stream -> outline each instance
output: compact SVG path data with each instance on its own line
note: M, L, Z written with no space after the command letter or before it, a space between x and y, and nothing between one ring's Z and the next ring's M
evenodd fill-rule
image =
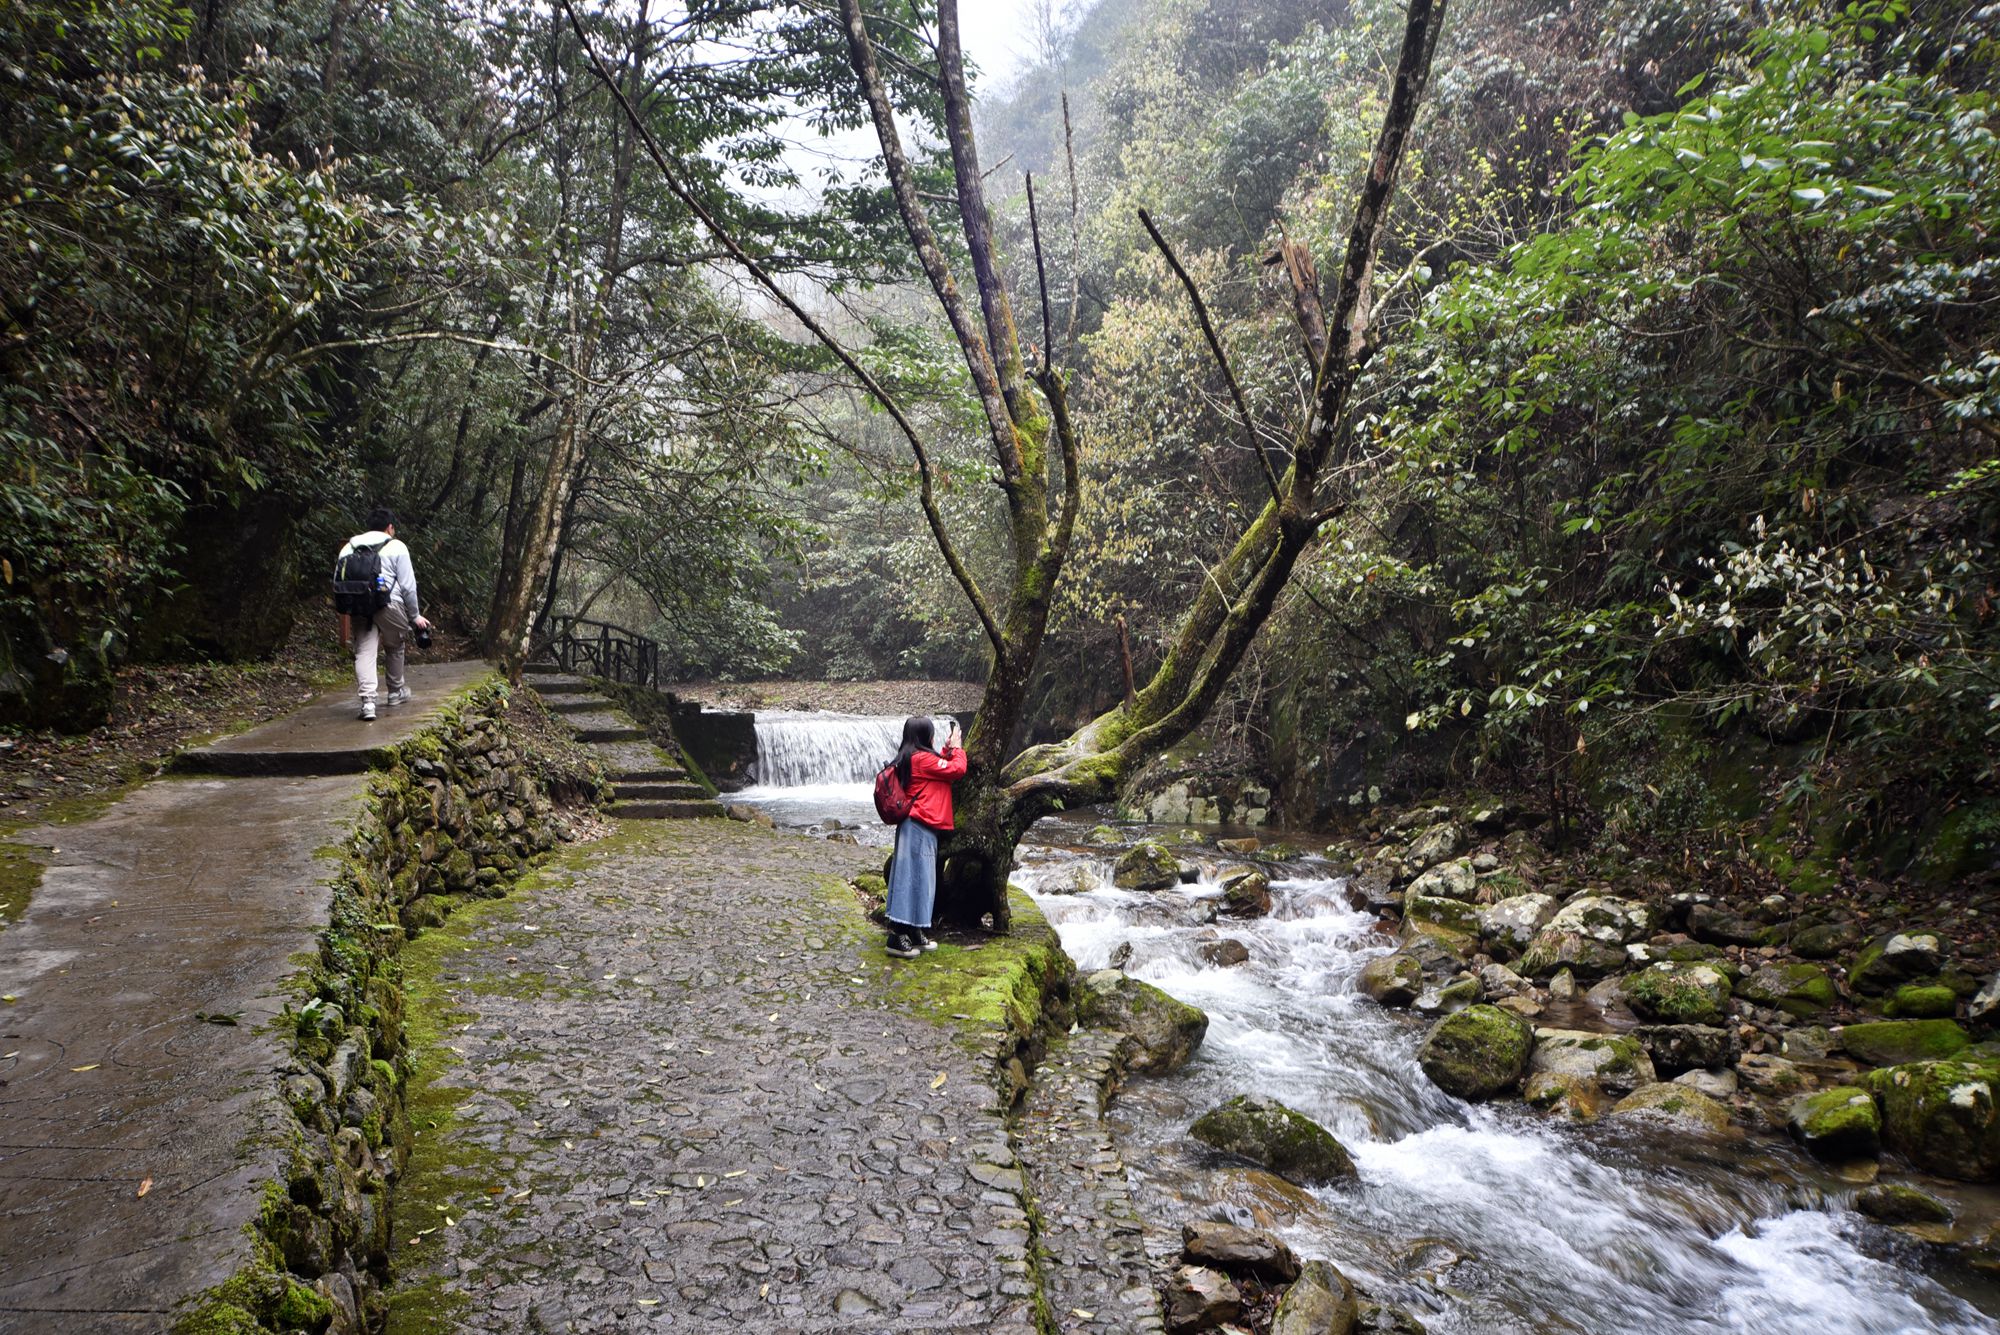
M1273 870L1274 911L1266 919L1212 921L1218 872L1233 860L1206 840L1179 850L1204 870L1198 882L1161 893L1122 892L1109 883L1119 846L1092 846L1085 837L1104 813L1082 811L1044 819L1022 845L1016 878L1036 900L1082 971L1106 967L1115 948L1131 945L1127 971L1208 1013L1207 1041L1182 1072L1125 1086L1110 1110L1142 1215L1166 1225L1209 1215L1276 1231L1302 1255L1329 1258L1375 1299L1408 1307L1432 1332L1804 1335L2000 1333L2000 1289L1925 1244L1846 1209L1856 1189L1774 1136L1711 1141L1608 1118L1585 1128L1546 1120L1520 1104L1468 1105L1434 1087L1416 1064L1423 1020L1380 1007L1355 989L1361 965L1394 947L1371 914L1353 910L1327 867L1308 856ZM765 809L779 825L811 830L833 821L867 844L889 842L874 814L867 781L893 750L901 720L818 715L759 715L758 785L730 796ZM1272 1096L1321 1122L1353 1152L1359 1182L1306 1191L1246 1167L1219 1162L1185 1134L1197 1114L1239 1092ZM1225 935L1245 944L1251 960L1234 968L1205 964L1198 947ZM1117 824L1122 842L1176 838L1182 829Z

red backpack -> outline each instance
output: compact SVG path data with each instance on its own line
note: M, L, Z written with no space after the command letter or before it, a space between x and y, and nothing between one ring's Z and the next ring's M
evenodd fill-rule
M895 764L891 763L878 772L874 785L874 802L879 817L885 824L897 825L909 816L913 805L913 798L899 776Z

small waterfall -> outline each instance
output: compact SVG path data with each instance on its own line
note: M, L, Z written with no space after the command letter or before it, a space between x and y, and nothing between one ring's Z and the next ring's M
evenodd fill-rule
M757 743L755 778L761 787L785 788L816 785L868 783L899 748L903 717L866 716L814 711L757 712L754 723Z

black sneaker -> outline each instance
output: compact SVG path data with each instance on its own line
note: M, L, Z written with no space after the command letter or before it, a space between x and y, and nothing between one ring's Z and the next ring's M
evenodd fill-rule
M938 950L938 943L932 939L921 929L916 929L911 933L915 946L921 951L928 952Z
M906 959L915 959L921 954L920 947L901 932L895 932L888 936L886 947L887 953L892 957Z

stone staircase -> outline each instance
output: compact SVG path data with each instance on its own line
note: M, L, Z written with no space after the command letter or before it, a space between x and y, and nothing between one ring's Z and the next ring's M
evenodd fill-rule
M602 694L589 679L567 674L550 664L529 664L524 671L525 680L543 700L550 712L569 726L579 740L590 749L603 766L614 787L614 800L608 813L622 819L684 819L724 816L723 808L613 702Z

